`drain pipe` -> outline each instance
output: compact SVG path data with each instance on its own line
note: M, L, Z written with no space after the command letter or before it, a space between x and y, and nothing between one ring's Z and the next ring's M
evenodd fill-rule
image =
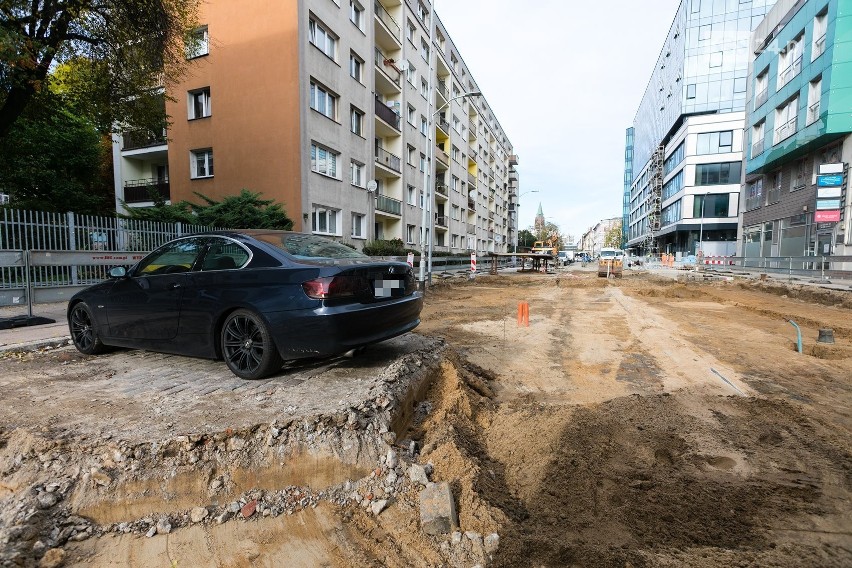
M801 331L798 325L791 319L786 319L790 324L794 326L797 332L797 345L798 353L802 355L802 338Z

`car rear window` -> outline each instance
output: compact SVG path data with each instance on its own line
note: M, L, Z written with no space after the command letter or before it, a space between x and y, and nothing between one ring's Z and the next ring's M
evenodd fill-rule
M301 259L330 259L334 260L353 259L369 259L369 257L358 251L330 239L310 234L292 233L252 233L251 236L260 241L267 243L280 249L292 256Z

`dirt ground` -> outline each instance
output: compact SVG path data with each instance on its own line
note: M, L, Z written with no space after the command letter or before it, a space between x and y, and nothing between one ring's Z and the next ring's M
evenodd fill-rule
M101 460L101 471L68 476L60 532L73 525L64 539L51 537L25 514L28 505L42 515L48 472L75 468L106 444L86 446L33 417L17 429L8 400L0 435L0 530L8 549L26 537L34 553L0 556L0 565L83 566L576 566L580 567L851 566L852 557L852 293L749 281L677 282L638 272L610 281L582 271L562 271L554 275L512 274L442 282L430 290L417 334L427 337L432 354L441 353L430 365L428 353L411 353L387 385L409 372L428 375L421 392L411 395L371 390L379 404L362 410L361 423L327 421L327 441L317 443L318 426L272 422L222 432L215 428L196 439L135 441L129 449L114 439L107 441L135 457L132 467ZM457 504L459 527L455 534L428 536L419 529L418 486L407 477L412 463L430 464L432 482L448 481ZM0 374L45 371L74 355L67 351L0 360ZM263 509L263 515L236 514L224 522L211 521L233 502ZM188 521L193 500L211 511L207 521ZM166 516L175 529L147 538L155 523ZM833 328L835 345L816 344L819 328ZM790 318L803 328L803 354L797 353ZM518 302L529 304L529 326L517 324ZM168 418L175 433L183 433L179 410ZM338 379L361 368L336 365ZM497 533L500 545L483 546L483 537ZM290 441L276 452L273 433ZM377 421L386 406L390 431ZM385 447L394 448L394 460L384 456ZM100 485L97 473L113 477Z

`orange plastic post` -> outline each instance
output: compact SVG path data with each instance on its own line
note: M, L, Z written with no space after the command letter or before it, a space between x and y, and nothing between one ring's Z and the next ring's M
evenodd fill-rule
M529 327L529 306L528 302L524 302L523 304L524 316L523 314L524 323L526 327Z
M520 326L522 325L523 311L523 302L519 302L518 306L517 321L517 325Z

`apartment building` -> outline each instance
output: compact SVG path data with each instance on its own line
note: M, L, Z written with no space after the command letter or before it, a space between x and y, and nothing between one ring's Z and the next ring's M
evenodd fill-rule
M282 204L299 231L310 231L353 244L359 249L372 239L400 239L411 248L419 246L425 210L425 233L436 253L506 251L517 241L518 162L512 145L443 24L425 0L339 0L255 1L250 8L235 0L211 0L203 5L202 24L187 52L191 71L170 90L166 106L171 122L166 135L128 133L115 139L115 179L117 207L150 205L151 188L172 201L197 200L196 192L217 199L248 189Z
M831 255L852 255L852 199L848 190L848 165L852 159L852 60L852 0L780 0L753 34L752 43L755 49L751 66L747 128L749 142L742 193L742 232L740 253L747 257Z
M748 2L722 2L707 0L682 0L657 60L626 141L625 175L632 174L629 190L625 187L623 214L626 246L637 253L695 254L700 248L705 255L733 255L736 247L746 97L750 57L749 38L775 0L755 0Z
M613 229L621 225L623 220L620 216L615 218L602 219L583 233L580 238L579 245L579 250L591 253L593 257L599 254L604 245L606 238L606 234Z

